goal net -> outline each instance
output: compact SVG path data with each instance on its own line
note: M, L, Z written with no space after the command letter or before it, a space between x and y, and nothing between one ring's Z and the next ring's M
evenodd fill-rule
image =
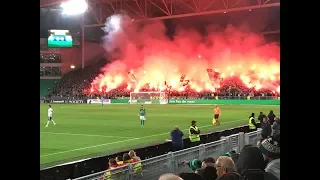
M168 103L168 99L165 92L131 92L130 94L130 98L129 103L132 104L166 104Z

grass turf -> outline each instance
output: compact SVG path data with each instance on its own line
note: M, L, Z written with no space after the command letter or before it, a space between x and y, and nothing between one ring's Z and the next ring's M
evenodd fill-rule
M170 138L169 132L172 130L174 125L178 125L185 134L184 138L189 136L187 130L190 126L191 120L195 119L202 133L207 132L212 132L248 124L248 116L254 111L257 117L260 111L267 113L273 109L277 116L280 112L280 106L239 105L221 105L220 107L222 114L220 118L221 125L212 127L213 109L213 105L144 105L147 112L147 119L145 122L145 127L141 129L138 114L140 105L118 104L111 104L102 106L98 104L53 104L52 107L54 109L53 118L57 125L50 123L48 128L45 128L47 120L47 104L40 104L40 166L41 168L80 159L92 157L99 155L115 153L119 151L132 149L152 144L161 143Z

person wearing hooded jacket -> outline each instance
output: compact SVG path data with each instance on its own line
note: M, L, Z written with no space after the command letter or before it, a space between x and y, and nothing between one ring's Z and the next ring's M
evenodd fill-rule
M240 153L239 157L236 163L236 171L241 175L247 180L278 180L277 177L270 173L266 172L265 171L265 163L264 158L259 148L255 147L250 147Z

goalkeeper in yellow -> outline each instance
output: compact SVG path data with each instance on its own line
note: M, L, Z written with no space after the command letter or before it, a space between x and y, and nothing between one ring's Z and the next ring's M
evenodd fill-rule
M220 114L221 116L221 111L219 107L217 106L219 105L215 105L214 112L214 119L212 120L212 124L215 125L220 125L219 118Z
M139 111L139 114L138 115L140 116L140 120L141 128L145 127L144 126L144 123L146 119L146 110L143 106L142 104Z

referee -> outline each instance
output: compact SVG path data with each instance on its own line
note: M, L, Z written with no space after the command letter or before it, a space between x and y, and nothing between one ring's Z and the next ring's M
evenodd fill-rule
M212 123L214 124L212 125L220 125L219 118L219 117L221 113L221 111L219 107L217 106L219 105L215 105L214 112L214 118Z

